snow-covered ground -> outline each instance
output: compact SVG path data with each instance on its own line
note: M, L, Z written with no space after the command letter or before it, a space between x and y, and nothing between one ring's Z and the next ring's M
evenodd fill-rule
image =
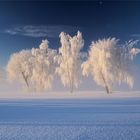
M107 98L75 99L10 99L6 99L0 100L0 140L140 140L140 97L132 97L128 96L120 98L116 98L116 96L111 95Z

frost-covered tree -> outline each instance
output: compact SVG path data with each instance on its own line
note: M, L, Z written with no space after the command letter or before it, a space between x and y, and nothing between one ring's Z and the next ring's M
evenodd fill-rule
M82 48L84 44L84 41L82 37L82 35L78 30L77 35L76 35L72 37L69 35L63 32L61 32L60 37L61 46L59 50L59 59L58 64L59 62L59 66L56 70L56 72L60 77L63 85L69 87L71 92L73 92L74 87L78 87L79 83L80 83L81 63L80 55L81 55L80 51Z
M40 48L32 48L31 53L32 51L33 63L33 67L31 80L34 88L36 90L42 91L43 90L47 90L51 88L52 86L53 77L55 72L56 61L55 59L57 52L58 51L49 48L48 45L48 40L43 40L39 47Z
M32 57L31 52L30 50L23 50L17 53L15 53L12 55L11 56L6 68L8 76L8 79L13 80L18 80L22 82L26 82L25 83L27 86L28 88L30 85L30 81L32 73L31 55Z
M131 88L133 85L133 77L130 72L130 68L132 63L133 58L139 51L140 50L133 47L136 45L137 41L130 41L125 44L126 45L121 45L119 44L117 39L113 38L109 38L107 39L99 40L95 42L92 42L89 52L88 60L82 64L83 74L88 76L90 73L93 77L93 78L98 85L102 86L106 89L107 93L111 93L114 82L115 83L121 84L122 83L127 83Z
M11 57L7 65L7 68L8 78L12 80L16 80L19 81L19 80L26 83L27 87L30 87L30 89L34 89L38 91L46 90L51 88L52 83L54 74L55 72L57 51L49 48L48 46L48 42L47 40L43 40L39 47L40 48L33 48L30 50L23 50L17 53L14 53Z

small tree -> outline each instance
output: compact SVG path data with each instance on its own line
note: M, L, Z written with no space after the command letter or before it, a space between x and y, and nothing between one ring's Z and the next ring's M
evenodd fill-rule
M49 89L52 87L52 83L55 70L55 66L56 62L55 59L57 52L58 51L49 48L48 46L48 42L47 40L43 40L39 47L40 48L32 48L31 53L32 51L33 61L33 70L31 79L32 81L33 86L35 89L40 91Z
M59 60L58 62L59 66L56 70L56 72L61 78L62 84L69 87L71 92L73 92L74 87L78 87L80 80L81 66L80 51L82 48L84 44L84 40L82 38L82 34L78 31L77 35L73 37L64 33L65 32L61 32L60 36L61 48L59 50Z
M90 74L92 75L95 81L98 85L103 86L106 90L107 93L111 93L112 88L114 83L119 83L119 84L123 83L127 83L131 88L133 85L133 77L130 73L130 65L133 59L132 58L139 52L138 49L132 47L138 42L136 41L130 41L128 42L124 45L123 46L118 44L118 40L114 38L109 38L107 39L99 40L96 42L92 42L89 52L88 60L82 64L83 74L88 76Z
M18 53L15 53L11 56L6 68L8 74L8 78L11 80L20 80L21 82L25 82L26 85L29 89L30 84L30 80L32 73L32 72L31 55L32 57L31 52L30 50L23 50Z

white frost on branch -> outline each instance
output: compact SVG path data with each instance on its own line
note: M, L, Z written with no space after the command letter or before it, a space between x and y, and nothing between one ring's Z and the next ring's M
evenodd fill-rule
M72 37L63 32L61 32L60 37L61 46L59 50L59 59L58 64L59 62L59 66L56 70L56 72L60 77L63 85L69 87L71 92L73 92L74 87L78 87L79 83L80 83L81 71L81 63L82 63L80 58L81 54L80 50L83 48L84 42L83 37L82 39L82 35L78 30L77 35L76 35Z
M78 30L77 35L72 37L69 35L63 32L60 34L60 38L61 46L59 49L59 53L57 55L57 51L49 48L48 44L48 40L43 40L39 47L40 48L33 48L30 50L23 50L19 52L12 54L6 68L9 80L16 80L25 83L28 88L33 89L37 91L42 91L51 89L54 76L56 73L60 77L63 85L69 87L71 92L73 92L74 88L77 88L81 82L82 74L87 76L91 74L96 83L106 89L107 93L111 92L114 84L116 83L118 84L125 83L132 87L134 82L133 77L131 74L131 69L133 60L136 55L140 53L140 49L134 47L138 41L134 41L130 40L123 45L120 45L118 40L115 38L111 38L95 41L97 42L92 42L88 55L88 57L86 53L82 53L81 51L84 45L84 41L81 34Z
M131 68L133 58L140 50L133 47L136 45L137 41L130 41L128 42L124 45L123 46L118 44L118 40L114 38L109 38L107 39L99 40L96 42L92 42L91 46L90 47L88 60L82 64L83 74L84 75L88 76L90 73L93 77L93 78L98 85L102 86L106 89L107 93L110 93L112 90L113 85L116 83L120 84L123 83L127 83L131 88L133 85L133 77L130 73L130 66Z
M32 73L32 68L31 55L31 51L29 50L23 50L18 53L14 53L13 56L12 54L6 68L8 76L8 79L13 80L18 80L25 83L27 86L28 87L30 86L30 82Z
M55 57L56 57L57 51L49 48L48 46L48 42L47 40L43 40L39 47L40 48L33 48L30 50L23 50L19 52L12 55L8 63L7 68L8 78L12 80L19 80L23 82L23 80L26 84L28 88L33 89L37 91L41 91L51 89L52 85L53 78L55 70L56 64L55 66L56 62Z
M38 91L47 90L52 88L52 83L55 70L55 63L56 65L55 59L57 52L58 51L49 48L48 44L48 40L43 40L39 47L40 48L32 48L31 53L32 51L33 61L33 70L31 79L34 89Z

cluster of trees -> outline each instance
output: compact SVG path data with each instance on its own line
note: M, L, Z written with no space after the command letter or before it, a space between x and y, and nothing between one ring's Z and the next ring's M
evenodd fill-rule
M132 87L134 81L130 71L134 57L140 52L139 48L135 48L137 41L129 41L122 45L118 42L120 41L115 38L111 38L99 40L91 43L90 48L87 54L81 51L84 45L84 40L83 40L81 32L77 31L77 35L73 36L73 37L63 32L60 33L60 37L61 47L57 50L49 48L49 43L47 39L42 41L39 48L33 48L29 50L22 50L19 52L12 54L6 68L7 69L8 79L13 80L24 82L28 88L38 91L47 90L52 88L54 76L59 76L63 85L69 87L72 93L75 87L76 89L82 81L82 76L87 76L91 75L96 83L101 86L104 87L107 93L111 93L114 84L116 83L118 84L125 83Z

